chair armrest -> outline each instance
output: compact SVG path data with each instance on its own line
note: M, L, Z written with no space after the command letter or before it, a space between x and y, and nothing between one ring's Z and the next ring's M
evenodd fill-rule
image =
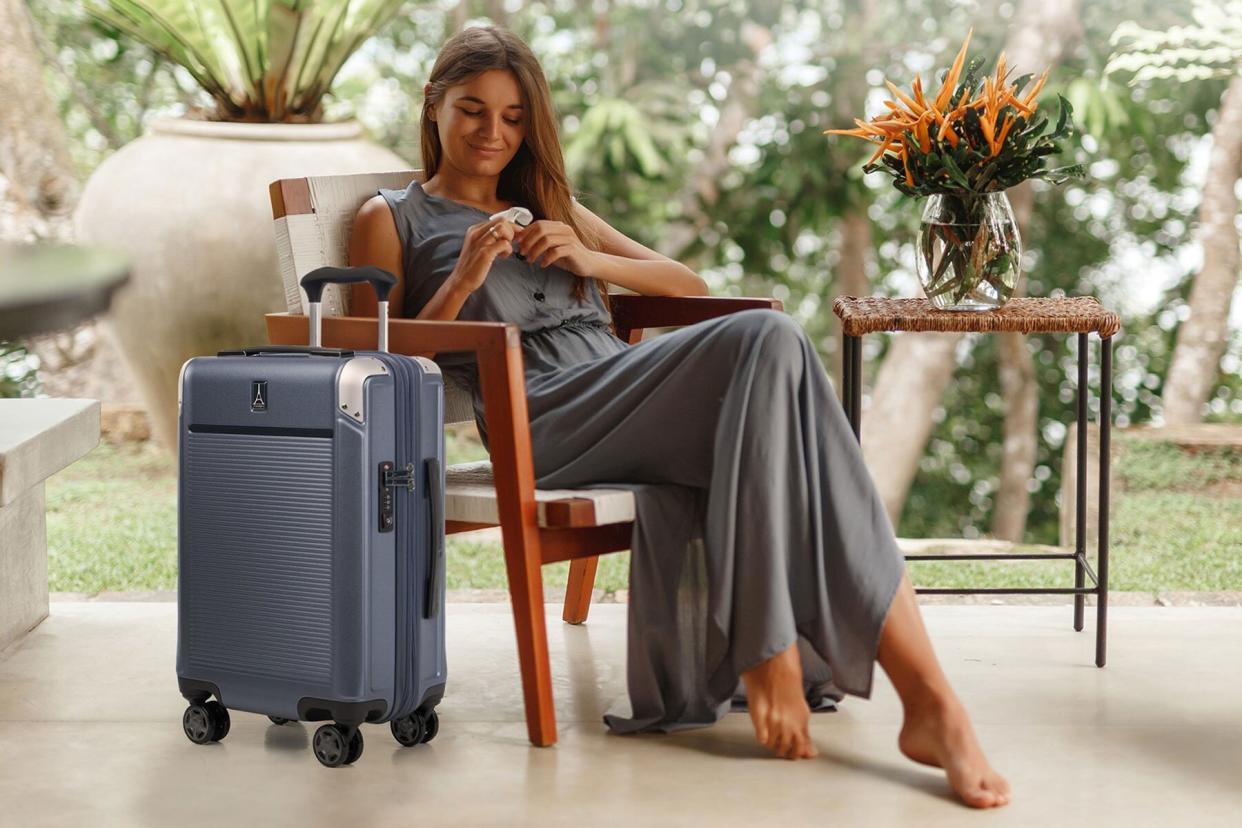
M747 309L760 308L783 310L783 304L780 299L770 298L698 296L660 296L614 293L609 295L614 322L618 337L632 344L638 340L629 335L647 328L680 326L692 324Z
M433 353L469 351L479 353L513 347L520 353L520 329L516 324L496 322L430 321L389 318L389 346L391 352L401 354ZM378 348L378 323L376 317L328 316L322 319L322 347L373 350ZM309 319L306 315L286 313L265 314L270 342L274 345L306 345L309 341Z

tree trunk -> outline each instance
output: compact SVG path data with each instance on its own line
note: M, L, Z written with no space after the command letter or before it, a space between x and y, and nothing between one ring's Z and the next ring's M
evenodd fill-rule
M849 208L842 217L840 258L835 288L838 294L850 296L867 296L872 292L866 272L866 266L873 249L872 225L865 206L854 202L857 206ZM864 111L868 89L864 72L854 72L838 84L834 94L836 123L847 124L859 113ZM857 14L847 16L845 23L847 31L859 33L859 61L862 66L872 66L877 51L872 34L876 19L876 0L866 0L858 8ZM843 388L843 337L841 327L834 314L831 321L835 345L833 373L838 388ZM841 168L840 172L843 178L847 171ZM840 155L841 163L848 157Z
M896 527L907 494L933 426L933 412L939 404L956 364L954 353L961 334L937 333L905 334L897 337L879 371L870 408L863 416L861 434L865 459L892 522Z
M998 490L993 506L992 535L1001 540L1021 542L1024 536L1029 509L1030 495L1027 485L1033 474L1038 449L1038 388L1034 366L1026 336L1015 333L998 334L999 375L1005 406L1002 451ZM1011 189L1009 196L1021 238L1027 238L1034 204L1034 193L1029 180ZM1014 296L1023 296L1026 292L1026 281L1021 279Z
M488 12L493 25L504 28L508 26L508 20L509 16L504 4L503 0L489 0L488 7Z
M1229 310L1238 279L1239 263L1239 237L1235 223L1238 210L1235 184L1242 171L1242 75L1235 75L1223 96L1213 132L1213 143L1200 210L1200 238L1203 251L1203 267L1195 278L1189 300L1190 315L1180 326L1162 397L1164 418L1167 425L1182 425L1201 422L1206 404L1218 374L1220 361L1227 341Z
M997 539L1019 542L1023 539L1029 507L1030 493L1027 487L1035 465L1038 440L1038 385L1027 339L1023 334L1004 333L999 335L1000 382L1006 408L1003 432L1002 456L998 490L994 503L992 533Z
M841 219L841 250L835 287L838 294L850 296L867 296L872 292L866 272L866 265L873 248L873 235L871 221L864 208L849 210ZM840 322L833 314L833 334L836 345L833 372L838 388L843 388L842 333Z
M65 239L70 231L70 220L78 195L78 187L65 133L44 81L42 63L28 10L22 0L0 0L0 83L0 172L8 181L8 196L31 223L45 225L35 230L35 235Z
M899 523L900 513L932 429L932 414L940 403L955 366L954 353L960 334L918 334L896 336L877 378L872 404L863 419L863 450L872 476L895 526ZM1045 66L1056 63L1070 43L1082 36L1078 0L1024 0L1005 46L1007 61L1017 74L1042 71Z

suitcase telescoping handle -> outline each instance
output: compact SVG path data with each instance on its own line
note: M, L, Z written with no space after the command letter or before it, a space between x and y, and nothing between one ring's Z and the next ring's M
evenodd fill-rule
M324 287L330 284L346 284L369 282L376 291L378 302L378 351L388 352L388 296L398 280L392 273L376 266L340 267L325 266L308 272L299 282L307 294L310 314L310 335L309 344L311 348L319 348L321 344L321 300Z

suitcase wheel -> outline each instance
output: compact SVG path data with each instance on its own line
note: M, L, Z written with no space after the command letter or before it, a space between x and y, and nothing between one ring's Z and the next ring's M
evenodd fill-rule
M438 732L438 716L434 710L424 711L416 711L409 716L390 721L390 728L395 739L404 746L409 747L431 741Z
M313 739L313 750L316 757L326 767L337 767L354 763L362 754L364 745L360 728L336 723L322 725L316 732Z
M206 744L222 740L229 732L231 722L227 709L217 701L191 704L183 714L183 729L187 737L196 744Z
M437 735L439 727L439 722L438 715L434 709L428 711L425 717L425 732L422 741L424 743L429 742Z
M275 725L281 726L290 722L292 720L276 716L269 715L268 717L271 722Z

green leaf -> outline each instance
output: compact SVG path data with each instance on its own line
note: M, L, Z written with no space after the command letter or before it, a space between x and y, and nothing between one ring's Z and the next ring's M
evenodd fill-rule
M1052 138L1061 137L1067 134L1065 130L1069 117L1072 112L1072 108L1068 100L1063 95L1059 94L1057 96L1060 103L1060 112L1058 118L1057 125L1052 134Z
M966 189L970 189L970 184L968 179L965 174L951 155L947 153L944 157L944 165L948 172L951 179L960 186Z
M643 126L640 113L634 111L632 116L627 119L623 129L628 149L638 162L643 176L650 179L664 170L664 164L658 153L649 133Z
M616 170L622 170L625 166L625 140L623 134L619 133L612 133L607 142L607 147L608 157L611 164Z
M187 70L203 88L218 99L230 101L237 90L231 87L226 68L219 60L210 38L203 30L191 4L169 0L150 0L146 3L135 0L87 0L86 10L90 15L123 31Z
M303 24L307 17L299 0L273 0L267 23L267 40L263 81L265 90L264 98L274 116L279 117L283 114L292 96L292 91L286 86L290 80L290 72L299 43L299 37L304 34Z
M1083 164L1075 164L1069 166L1043 171L1041 177L1053 184L1059 184L1071 178L1081 179L1085 177L1086 171Z
M342 8L326 41L320 65L309 88L316 101L330 90L332 82L346 61L366 40L395 14L403 0L337 0Z

